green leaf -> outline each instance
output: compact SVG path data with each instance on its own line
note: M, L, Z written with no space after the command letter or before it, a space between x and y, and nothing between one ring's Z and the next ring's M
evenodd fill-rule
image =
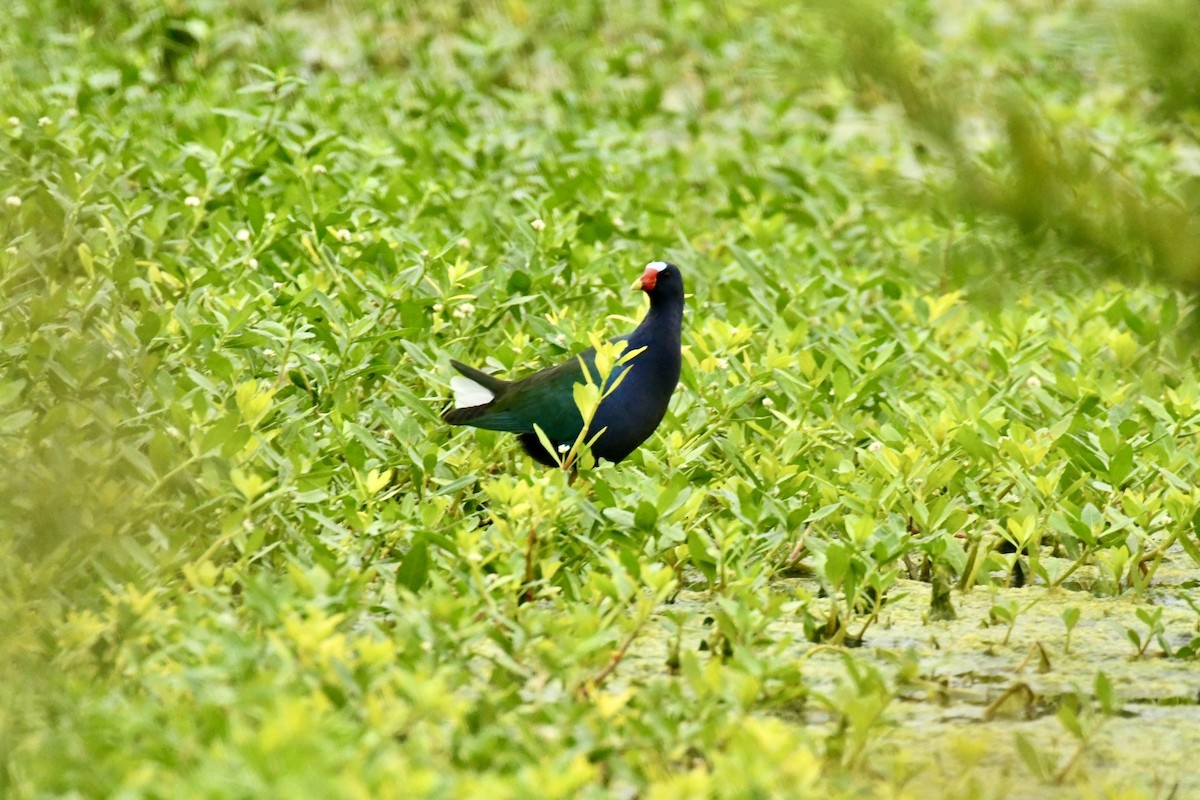
M545 449L561 468L563 463L562 456L541 427L535 424L534 429L539 441Z
M1116 695L1112 684L1106 673L1102 671L1097 671L1094 681L1094 693L1101 706L1103 713L1110 715L1114 713L1118 710Z
M637 528L645 531L649 531L653 530L658 517L658 511L654 504L646 500L640 500L634 516L634 523Z
M430 557L428 545L424 537L418 535L405 555L396 574L397 583L413 592L418 592L428 582Z
M687 547L693 566L702 572L710 583L714 581L716 576L716 561L709 553L707 544L699 531L693 529L687 533Z
M1061 703L1058 709L1057 717L1061 725L1073 736L1077 739L1082 740L1085 738L1083 729L1077 714L1075 710L1067 703Z
M850 570L851 552L841 541L830 544L825 553L823 575L832 587L836 588L841 586Z
M269 482L261 476L254 472L249 472L236 468L230 472L231 481L248 502L252 502L264 491Z
M95 266L92 251L89 245L85 242L82 242L78 245L77 252L80 263L89 279L95 278Z
M573 385L574 402L584 420L590 420L599 404L601 393L600 387L591 383L577 383Z
M510 275L506 284L505 291L510 294L518 294L527 292L530 288L532 283L529 273L522 270L514 270Z
M1077 607L1069 607L1064 609L1061 615L1064 624L1069 631L1073 629L1077 623L1080 617L1080 609Z
M1043 760L1042 756L1028 738L1021 734L1016 734L1014 738L1017 751L1022 761L1031 774L1040 781L1046 781L1049 777L1049 770Z
M1133 470L1134 464L1134 448L1127 443L1120 446L1110 460L1108 472L1109 482L1115 486L1121 486Z

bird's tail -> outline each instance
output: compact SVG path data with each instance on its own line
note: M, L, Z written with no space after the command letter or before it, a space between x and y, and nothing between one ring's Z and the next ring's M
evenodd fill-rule
M452 360L451 364L462 375L453 377L450 382L454 395L454 408L443 413L443 419L452 424L460 424L465 423L479 416L507 386L509 382L495 377L457 361Z

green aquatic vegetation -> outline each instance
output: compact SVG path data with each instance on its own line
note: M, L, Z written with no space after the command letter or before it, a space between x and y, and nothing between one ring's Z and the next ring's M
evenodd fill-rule
M1017 733L1015 737L1015 746L1026 767L1034 777L1042 783L1059 785L1065 782L1079 766L1089 746L1107 720L1119 710L1119 704L1110 681L1104 672L1097 672L1091 696L1075 693L1063 695L1060 699L1056 715L1057 720L1062 727L1076 742L1075 749L1064 755L1055 755L1036 746L1026 737Z
M1174 1L1126 10L1046 3L904 4L434 2L259 3L253 0L14 2L0 21L0 453L0 686L0 771L4 797L245 797L477 797L1018 796L1057 791L1098 796L1195 795L1195 571L1200 562L1200 385L1193 341L1196 179L1192 14ZM661 257L680 263L689 278L681 385L658 432L622 464L591 463L585 436L563 455L567 470L535 468L506 435L443 425L453 356L511 374L563 361L642 315L627 289L632 272ZM604 363L577 391L586 417L604 383Z
M1145 626L1145 630L1140 632L1134 628L1126 628L1126 635L1135 649L1135 657L1143 657L1151 643L1158 643L1164 655L1170 657L1172 653L1171 649L1165 638L1165 629L1162 623L1163 608L1139 608L1136 613L1138 620Z
M1081 613L1079 607L1068 607L1061 613L1061 618L1066 629L1066 633L1063 644L1063 654L1069 654L1070 650L1070 642L1071 634L1080 619Z

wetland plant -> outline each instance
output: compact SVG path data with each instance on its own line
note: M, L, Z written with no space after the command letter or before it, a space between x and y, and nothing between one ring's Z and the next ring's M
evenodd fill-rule
M1135 648L1134 659L1144 657L1149 646L1153 642L1157 642L1162 649L1164 656L1171 657L1172 653L1171 649L1165 638L1165 628L1162 622L1163 607L1143 608L1136 609L1136 615L1146 628L1143 634L1133 627L1126 628L1126 636Z
M1064 654L1069 654L1070 650L1071 635L1073 630L1080 618L1080 608L1072 606L1064 609L1061 615L1062 620L1066 628L1066 634L1064 640L1063 650Z
M1060 786L1073 776L1099 731L1109 719L1121 710L1111 681L1102 670L1094 677L1091 702L1085 693L1078 691L1066 694L1059 699L1056 717L1060 725L1075 741L1075 747L1065 756L1048 748L1035 745L1029 738L1019 733L1015 735L1015 746L1019 756L1031 774L1042 783Z

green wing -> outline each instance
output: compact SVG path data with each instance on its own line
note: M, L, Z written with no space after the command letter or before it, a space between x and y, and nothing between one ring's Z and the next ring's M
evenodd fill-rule
M491 430L515 433L533 433L536 422L552 441L568 441L575 438L582 427L582 419L574 401L574 384L583 382L580 357L593 369L595 353L590 349L569 360L518 381L503 382L471 368L463 369L456 363L458 370L495 393L495 398L485 405L453 410L445 415L447 421Z

